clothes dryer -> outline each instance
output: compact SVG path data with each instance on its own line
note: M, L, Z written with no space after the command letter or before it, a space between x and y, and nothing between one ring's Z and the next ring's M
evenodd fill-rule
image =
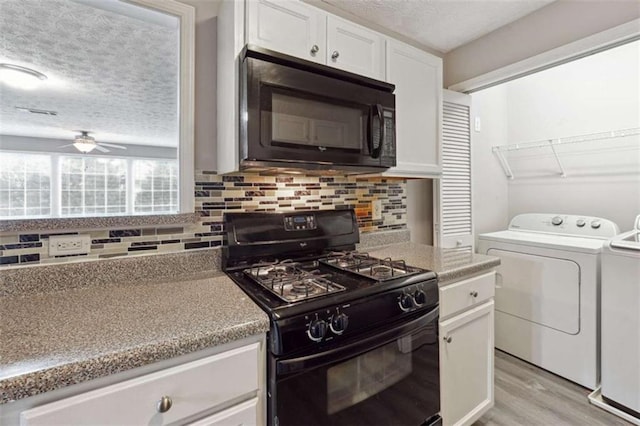
M511 220L508 230L479 235L478 252L499 257L502 263L498 268L495 297L495 343L497 348L588 388L595 389L599 384L600 374L599 347L600 260L603 243L619 233L617 225L611 221L596 217L534 213L518 215Z

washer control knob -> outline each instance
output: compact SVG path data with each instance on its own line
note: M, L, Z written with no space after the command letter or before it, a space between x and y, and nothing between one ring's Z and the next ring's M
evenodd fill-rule
M318 342L322 340L326 334L327 330L327 322L323 320L317 318L311 322L307 331L308 337L312 340Z
M426 302L426 294L421 290L416 290L413 296L415 301L416 305L420 306L425 304Z
M333 316L333 317L329 325L332 332L336 334L342 334L348 325L348 317L345 313L341 313Z
M576 222L576 226L580 227L580 228L584 227L586 223L584 219L578 219Z
M562 224L563 223L563 219L559 216L556 216L552 218L552 224L556 226L558 226Z
M591 222L591 228L596 229L600 228L601 224L602 223L598 220L595 220Z
M404 311L408 311L413 308L414 304L413 298L411 296L407 294L402 294L404 295L400 296L399 303L400 308Z

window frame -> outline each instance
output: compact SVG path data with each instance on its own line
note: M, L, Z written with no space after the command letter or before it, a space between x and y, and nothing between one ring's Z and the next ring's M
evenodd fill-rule
M181 213L180 184L181 175L179 159L146 157L131 157L111 155L105 155L66 153L57 153L38 151L1 150L4 153L27 155L48 156L51 165L50 188L50 208L51 214L47 216L0 216L0 221L29 220L72 219L122 217L133 216L155 216L176 215ZM86 215L62 215L62 157L99 158L125 160L125 166L126 186L125 190L126 198L126 207L125 212L118 214L111 213ZM176 176L178 180L178 195L176 209L172 211L135 212L134 203L135 195L134 172L134 161L147 161L174 162L177 169Z

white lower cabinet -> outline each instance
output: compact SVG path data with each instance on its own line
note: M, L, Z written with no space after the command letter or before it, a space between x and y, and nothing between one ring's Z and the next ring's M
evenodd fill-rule
M249 425L264 424L263 405L260 400L263 387L264 360L263 341L235 348L200 359L65 398L22 411L20 417L20 426L57 425L149 425L188 424L194 421L196 425Z
M458 426L471 425L494 405L494 315L493 286L495 282L495 272L451 284L440 289L441 302L446 306L457 306L459 310L442 316L439 326L441 339L440 348L441 412L444 426L454 425ZM492 289L487 292L487 283L491 279Z
M254 398L246 402L237 405L221 412L189 424L191 426L247 426L259 424L257 420L258 398Z

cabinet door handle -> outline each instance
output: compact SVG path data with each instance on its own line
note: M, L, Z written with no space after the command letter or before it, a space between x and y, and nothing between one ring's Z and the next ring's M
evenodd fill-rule
M339 53L338 51L334 51L331 56L332 59L335 60L339 57Z
M447 337L443 337L443 340L447 343L451 343L452 341L452 337L450 336L445 336Z
M470 294L471 296L475 298L478 297L478 292L476 291L472 291Z
M172 401L170 397L168 396L162 396L157 405L157 411L161 413L164 413L168 411L172 406Z
M313 45L310 51L311 54L314 55L319 52L319 48L318 45Z

